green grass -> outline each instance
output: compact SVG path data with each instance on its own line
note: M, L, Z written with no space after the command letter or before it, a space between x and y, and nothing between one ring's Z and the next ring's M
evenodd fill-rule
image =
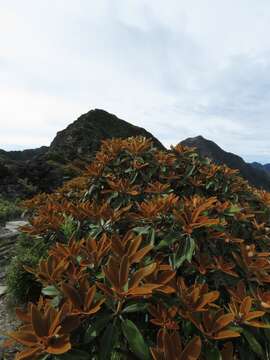
M13 219L20 216L22 212L22 210L18 205L18 200L13 202L3 199L0 195L0 225L3 225L5 222Z

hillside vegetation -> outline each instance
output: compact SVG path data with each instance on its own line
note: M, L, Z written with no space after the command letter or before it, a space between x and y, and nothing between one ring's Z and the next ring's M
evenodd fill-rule
M72 180L50 195L42 194L24 203L31 215L30 225L23 228L33 245L41 239L49 246L48 255L35 267L25 266L22 270L33 275L42 288L39 300L34 303L29 302L26 310L17 310L17 316L23 323L21 328L10 334L11 339L25 346L15 359L93 359L192 360L268 359L270 350L270 290L270 254L269 239L270 194L250 187L235 171L199 156L194 149L179 145L169 151L156 149L150 139L138 137L123 140L115 139L104 141L94 160L80 177Z

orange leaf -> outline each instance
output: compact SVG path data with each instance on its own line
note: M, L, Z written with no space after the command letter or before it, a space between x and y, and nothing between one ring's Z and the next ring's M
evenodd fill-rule
M187 344L182 353L180 357L180 360L196 360L199 358L201 351L201 338L198 336L196 336Z
M74 330L79 327L80 323L80 318L76 315L68 315L62 320L61 324L61 328L59 332L60 336L62 334L70 333Z
M250 296L246 296L240 306L240 312L245 315L249 313L251 308L252 302L252 300Z
M119 281L119 287L122 288L125 286L128 280L129 270L130 264L129 259L127 255L124 255L121 261L120 266L119 274L119 278L118 283Z
M243 322L247 325L248 325L258 328L270 328L270 325L259 321L253 320L251 321L247 321Z
M245 317L245 321L248 321L262 316L266 313L263 311L251 311L253 312L249 312Z
M212 330L214 331L212 332L216 332L225 327L234 320L234 315L230 313L221 316L216 320Z
M222 330L224 331L217 332L215 336L212 337L217 340L221 339L232 338L241 336L241 334L235 331L227 330Z
M48 335L49 330L47 324L47 323L43 318L36 306L33 303L31 310L32 325L34 331L38 337L44 337Z
M152 284L148 284L133 288L127 292L131 295L136 295L134 296L141 295L146 295L151 294L153 290L158 288L159 286L160 285Z
M75 308L80 309L82 304L80 296L78 292L75 288L68 284L64 284L66 283L62 284L62 289L66 297L71 301Z
M29 313L21 310L20 308L16 308L16 315L18 319L24 322L30 323L31 321L31 317Z
M227 342L226 344L225 342L223 349L221 350L222 360L233 360L233 346L231 342Z
M130 259L131 263L139 263L149 251L151 251L153 247L152 245L148 245L138 251L133 255L132 255Z
M97 282L95 283L98 288L102 290L105 294L106 295L112 298L116 297L115 296L113 291L106 285L99 282Z
M156 267L156 263L153 263L145 267L140 269L135 273L130 281L130 288L136 287L144 277L149 276L154 270L155 272Z
M142 241L142 237L140 236L136 236L132 241L131 240L128 248L127 253L127 254L129 257L134 255L137 251Z
M90 309L90 308L92 304L96 293L96 288L94 284L93 286L89 288L86 296L86 300L84 306L84 307L86 310Z
M32 360L38 356L41 352L39 347L35 347L35 348L26 349L16 354L15 360Z
M55 339L49 343L51 344L47 347L46 352L52 354L59 355L57 354L62 354L70 350L71 349L71 345L69 341L69 335L65 335L67 336L61 336L57 338L53 338Z
M20 330L16 332L12 332L8 334L11 338L23 345L31 347L35 346L38 342L38 339L33 332L25 331L20 331Z

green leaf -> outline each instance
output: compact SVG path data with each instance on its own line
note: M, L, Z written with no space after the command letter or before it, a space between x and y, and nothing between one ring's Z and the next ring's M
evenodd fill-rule
M127 319L122 322L122 329L123 333L127 340L130 348L133 353L140 359L142 360L146 360L151 359L149 349L147 345L144 341L143 337L141 333L134 323L130 320Z
M180 238L179 233L176 233L174 230L173 232L171 232L161 240L157 246L155 248L158 250L164 247L167 247L171 245L175 242L181 239Z
M114 339L114 324L112 323L110 323L104 332L100 342L101 346L99 358L101 360L106 360L110 359L110 356L113 349Z
M91 360L91 358L90 354L84 351L80 350L72 349L70 351L59 356L58 354L56 358L55 356L55 359L68 360Z
M228 329L229 330L241 333L243 333L244 329L242 327L238 326L229 326Z
M96 184L92 184L86 194L89 196L91 196L94 191L98 189L98 186Z
M154 245L155 239L155 230L153 227L150 232L150 244L153 245Z
M45 355L38 360L45 360L50 359L48 358L52 355L49 354L47 354Z
M225 211L225 214L228 216L233 216L238 213L241 212L241 208L237 207L239 206L234 205L233 204L230 208Z
M185 180L192 175L192 174L196 168L196 165L193 165L188 171L186 175L185 175L183 180Z
M206 348L205 355L207 360L222 360L222 356L220 352L217 348L212 347L207 349Z
M122 310L122 313L127 313L142 312L147 309L147 304L143 303L137 303L130 305L126 307Z
M177 251L173 256L173 263L175 268L179 268L183 263L186 260L190 262L191 262L192 257L195 249L195 244L196 246L194 239L190 237L187 237L183 239L182 246L180 245Z
M109 197L107 201L108 201L108 203L112 202L110 201L118 197L119 193L118 195L118 191L117 193L116 191L112 193Z
M265 327L264 332L265 336L267 339L270 344L270 329L266 328ZM267 323L270 325L268 322Z
M95 339L102 331L108 323L112 318L112 315L107 314L103 314L103 315L99 317L91 324L89 326L86 331L84 335L84 343L89 343Z
M135 181L138 175L138 172L135 172L135 174L132 179L131 178L130 184L133 184Z
M148 234L151 228L150 226L146 226L144 227L136 227L132 229L135 232L139 235L146 234Z
M206 188L207 191L213 184L214 186L214 181L212 180L207 183L205 188Z
M265 359L265 355L261 345L260 344L256 339L252 333L245 329L243 330L243 334L250 346L250 349L258 355L263 359Z
M42 289L42 294L47 296L56 297L54 296L59 296L60 294L59 290L55 287L55 286L52 285L48 286Z
M60 295L55 296L51 301L50 304L55 308L57 308L59 306L62 299L62 296Z
M182 331L185 335L185 336L189 336L193 335L196 330L195 326L192 322L188 321L186 321L182 323L181 327Z

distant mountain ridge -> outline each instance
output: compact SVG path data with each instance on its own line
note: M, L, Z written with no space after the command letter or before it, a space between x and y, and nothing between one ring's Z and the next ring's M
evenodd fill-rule
M263 170L267 172L268 173L270 173L270 164L264 164L264 165L260 163L256 162L253 162L249 164L255 168Z
M1 150L0 148L0 161L2 159L18 161L25 161L30 160L36 156L40 155L45 153L49 148L45 146L42 146L42 147L35 149L18 150L14 151L9 151Z
M58 132L49 147L44 146L37 149L33 149L20 151L8 151L0 150L0 194L9 197L29 197L39 192L50 192L61 185L64 181L79 175L84 168L91 160L100 146L102 140L114 137L123 138L140 135L152 139L155 145L159 149L165 149L161 142L150 133L141 127L135 126L103 110L95 109L81 116L63 130ZM270 163L264 166L258 163L248 164L240 157L236 155L225 151L212 141L205 139L201 136L184 140L181 143L188 146L196 147L201 155L208 157L218 164L225 164L230 167L239 170L241 175L253 185L270 191Z
M181 144L191 147L196 147L198 151L201 156L205 156L209 158L218 164L225 164L229 167L234 169L238 169L242 177L249 181L250 184L256 187L266 189L264 190L270 191L270 176L263 166L259 166L250 164L245 162L241 157L232 153L225 151L221 148L214 142L210 140L206 139L202 136L196 136L198 137L188 138L182 141L181 140Z

